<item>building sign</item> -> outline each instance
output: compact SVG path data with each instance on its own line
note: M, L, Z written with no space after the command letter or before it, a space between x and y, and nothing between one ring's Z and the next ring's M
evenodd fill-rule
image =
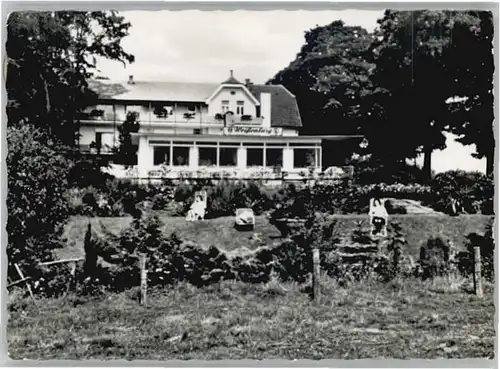
M283 128L274 128L252 127L239 127L228 127L223 129L223 135L241 135L262 136L283 136Z

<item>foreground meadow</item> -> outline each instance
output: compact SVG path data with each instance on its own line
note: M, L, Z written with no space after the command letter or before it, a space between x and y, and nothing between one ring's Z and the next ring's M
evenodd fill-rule
M37 314L29 299L11 295L9 304L8 345L9 356L13 359L103 359L187 360L268 359L358 359L365 358L424 359L447 358L492 358L494 354L494 306L492 286L487 286L485 295L482 299L452 286L448 280L438 280L433 283L414 280L396 281L386 284L375 282L356 283L347 287L340 287L325 277L322 281L322 296L319 302L314 302L295 284L281 285L274 280L267 284L244 284L240 282L222 282L202 289L183 284L173 288L151 291L146 308L139 304L133 291L121 294L111 294L90 300L70 295L64 299L38 300L42 312Z

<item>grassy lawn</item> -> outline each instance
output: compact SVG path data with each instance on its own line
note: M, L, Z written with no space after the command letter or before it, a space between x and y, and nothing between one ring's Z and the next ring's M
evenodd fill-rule
M274 282L267 285L254 285L235 282L224 282L200 289L187 285L151 293L147 307L140 306L130 292L91 301L69 295L65 300L59 299L39 301L42 311L37 315L29 299L11 295L9 304L8 345L9 356L13 359L118 359L175 360L270 359L358 359L365 358L424 359L447 358L488 358L494 355L494 302L491 285L482 299L463 292L453 292L447 288L418 281L393 282L384 285L373 282L366 282L342 288L323 278L322 300L315 304L293 284L284 285L285 291Z
M414 256L418 256L419 248L429 237L440 235L447 239L451 239L457 247L463 247L466 240L464 235L473 232L482 233L492 217L479 215L466 215L455 217L427 214L395 215L389 219L400 221L408 241L408 253ZM235 250L241 247L251 248L252 244L249 239L254 232L242 232L233 228L234 217L225 217L192 223L181 217L169 217L159 213L160 218L164 225L165 232L171 233L175 231L182 239L195 241L205 246L215 245L227 251ZM82 217L73 217L66 227L65 236L68 241L68 246L58 252L60 258L71 257L84 257L83 242L88 218ZM104 225L107 229L117 234L130 223L131 218L91 218L94 231L100 233L100 224ZM368 215L338 215L338 230L343 234L350 234L356 227L356 221L365 220L365 227L368 223ZM255 233L260 233L265 241L270 243L280 236L276 228L269 224L265 216L258 216L256 220Z

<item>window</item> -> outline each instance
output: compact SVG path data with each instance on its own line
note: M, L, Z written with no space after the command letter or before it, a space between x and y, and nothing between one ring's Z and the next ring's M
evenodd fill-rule
M189 165L189 147L173 147L173 165L176 166L185 166Z
M100 132L96 132L96 135L95 142L97 150L100 151L100 150L102 146L102 133Z
M236 166L237 164L237 148L229 147L220 147L219 152L219 165L222 166Z
M282 166L282 157L283 149L273 148L271 149L266 149L266 167L271 167Z
M315 166L315 149L301 148L294 148L294 167L297 168L307 168L313 166Z
M228 111L229 111L229 101L227 100L222 100L221 103L221 112L224 113Z
M165 164L169 165L170 163L169 157L170 155L170 147L168 146L157 146L159 147L154 147L154 165L160 165Z
M217 165L217 148L213 147L199 147L199 166L213 166Z
M263 166L263 149L261 148L248 148L247 151L247 165L248 167L257 166Z
M168 116L173 114L173 107L171 106L158 104L154 106L153 114L158 118L167 118Z
M258 119L261 115L261 107L262 106L258 105L256 107L256 117L258 117Z
M198 135L200 135L202 132L202 130L198 128L193 130L193 134Z
M149 115L149 105L130 105L126 106L126 113L125 118L126 120L126 116L130 113L136 113L137 115L137 120L139 120L141 115L141 113L145 115Z
M193 104L189 104L188 107L188 111L192 113L196 111L196 106Z
M237 105L236 112L238 115L243 115L244 113L244 101L237 101Z
M101 132L96 132L96 136L95 143L98 152L105 153L110 153L112 149L114 146L114 142L115 136L113 133Z

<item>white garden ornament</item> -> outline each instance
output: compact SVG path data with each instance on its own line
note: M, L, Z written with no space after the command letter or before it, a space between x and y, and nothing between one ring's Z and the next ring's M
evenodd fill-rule
M206 191L202 191L195 193L195 199L189 210L187 214L186 220L189 221L203 220L205 216L207 205L207 195Z
M387 237L387 231L388 215L387 211L385 207L385 200L378 198L371 198L370 201L369 215L370 217L371 235L376 236Z

